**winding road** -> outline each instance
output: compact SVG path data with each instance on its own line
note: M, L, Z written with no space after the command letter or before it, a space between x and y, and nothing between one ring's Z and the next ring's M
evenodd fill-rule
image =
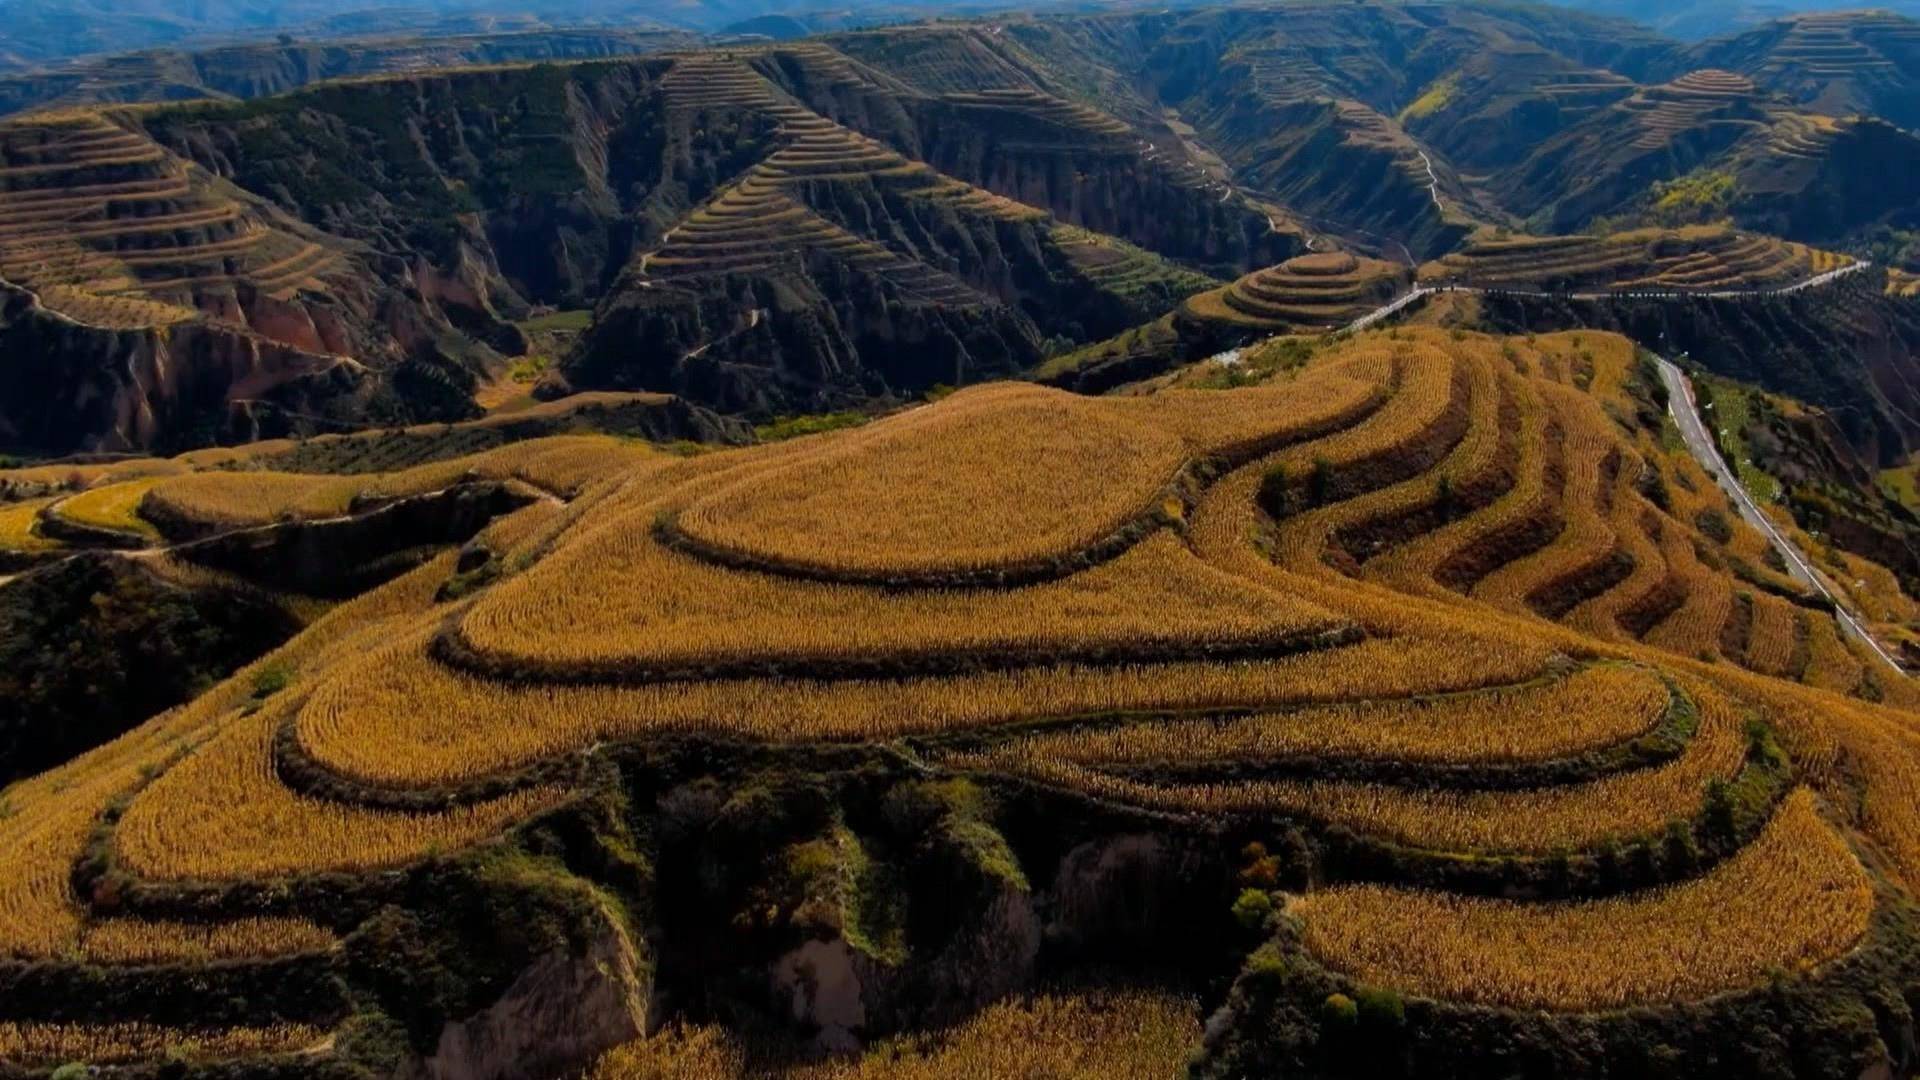
M1904 668L1882 648L1832 592L1797 545L1781 534L1753 500L1720 454L1716 442L1701 419L1690 382L1676 364L1663 357L1657 357L1660 373L1669 395L1669 408L1683 439L1695 457L1725 491L1743 519L1766 536L1785 559L1791 578L1814 590L1834 605L1835 615L1844 629L1876 654L1895 671L1906 675Z
M1431 285L1416 284L1407 292L1347 324L1342 330L1350 331L1362 330L1394 314L1422 298L1439 293L1461 293L1477 295L1498 295L1593 302L1622 299L1676 300L1697 298L1732 299L1789 295L1828 284L1843 277L1863 271L1873 265L1870 260L1859 260L1841 267L1786 285L1760 288L1712 291L1646 288L1583 292L1559 292L1473 285L1452 281Z
M1725 490L1742 517L1767 537L1787 562L1791 578L1816 591L1834 605L1837 620L1847 632L1868 647L1893 670L1905 676L1906 670L1872 637L1829 588L1800 549L1776 529L1751 498L1719 454L1717 444L1701 421L1688 380L1676 365L1661 356L1658 367L1669 394L1669 408L1690 451ZM1362 331L1435 293L1498 294L1591 301L1618 299L1682 299L1700 297L1719 299L1786 295L1825 285L1871 266L1869 261L1861 260L1784 286L1741 290L1695 291L1649 289L1582 293L1558 293L1482 287L1461 284L1419 285L1346 325L1342 332Z
M1439 181L1430 158L1424 150L1417 150L1429 178L1429 192L1436 209L1444 215L1445 209L1439 193Z

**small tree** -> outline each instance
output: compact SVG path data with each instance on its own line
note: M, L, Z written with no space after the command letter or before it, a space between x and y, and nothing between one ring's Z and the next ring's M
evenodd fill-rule
M1315 505L1320 505L1326 502L1331 492L1333 479L1332 472L1332 464L1326 457L1316 457L1313 464L1313 470L1310 480L1310 494Z

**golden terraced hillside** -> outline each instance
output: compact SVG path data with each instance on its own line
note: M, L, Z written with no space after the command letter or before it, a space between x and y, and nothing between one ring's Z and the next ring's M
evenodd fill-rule
M1758 291L1792 285L1852 264L1852 257L1718 225L1665 229L1639 229L1605 235L1525 236L1481 235L1461 249L1420 268L1423 282L1464 284L1478 287L1552 291Z
M675 851L728 845L774 851L725 939L812 927L774 981L813 1028L872 1037L900 1026L876 989L958 961L938 943L923 892L899 883L906 913L860 900L944 851L969 870L934 893L987 889L1007 911L1044 891L1070 909L1062 851L1032 839L1088 827L1177 836L1243 868L1181 879L1219 918L1238 893L1261 945L1230 999L1243 1041L1210 1041L1211 1069L1291 1022L1382 1033L1397 1048L1479 1027L1563 1048L1537 1017L1604 1039L1701 1014L1747 1025L1752 1002L1855 993L1864 977L1905 964L1920 863L1920 747L1911 688L1766 561L1759 534L1736 523L1718 540L1696 522L1730 510L1705 473L1634 418L1647 373L1626 339L1594 332L1510 339L1408 327L1323 344L1307 364L1263 385L1091 399L1017 382L976 386L848 431L678 457L610 440L535 441L376 478L183 465L101 487L98 514L229 527L342 513L356 496L434 489L470 472L536 484L538 495L479 534L495 569L476 578L452 550L339 605L235 677L86 756L7 790L0 820L0 964L118 988L80 1015L48 1015L1 991L0 1050L38 1064L148 1059L157 1047L313 1069L373 1060L383 1015L423 1054L465 1052L411 1023L439 1007L480 1027L513 973L475 972L442 935L471 917L515 944L559 917L615 928L606 946L570 938L592 988L685 976L672 920L690 918ZM619 1051L601 1074L654 1076L648 1061L691 1055L714 1075L744 1075L739 1052L689 1029ZM995 1061L978 1032L1029 1030L1022 1008L1071 1019L1079 1007L1037 1001L986 1014L930 1060ZM794 987L827 970L855 972L858 1019ZM1192 1029L1137 999L1142 1062ZM478 999L413 987L380 956L489 987ZM767 175L709 210L776 214L780 177ZM465 907L483 883L513 914L507 929ZM802 845L782 850L765 829L803 809ZM771 762L802 762L838 782L774 780ZM847 809L876 786L891 791L870 815ZM1022 832L1021 807L1042 807L1047 830Z

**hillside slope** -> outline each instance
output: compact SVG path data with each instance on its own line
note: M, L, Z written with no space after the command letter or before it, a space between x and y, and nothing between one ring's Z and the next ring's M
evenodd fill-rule
M1091 399L1021 383L977 386L846 432L683 457L623 442L536 443L360 480L189 463L148 487L131 517L234 528L272 513L268 536L332 527L339 499L492 472L545 493L496 504L457 554L443 537L228 680L94 752L11 787L0 825L0 1015L23 1076L72 1059L146 1067L170 1040L178 1071L567 1073L632 1040L601 1076L641 1075L684 1051L728 1076L725 1032L683 1030L683 1018L740 1030L760 1054L875 1051L860 1066L884 1071L902 1058L886 1039L962 1024L1041 978L1098 971L1153 985L1239 970L1192 1059L1203 1076L1302 1068L1338 1077L1481 1072L1519 1051L1563 1076L1607 1075L1623 1061L1658 1060L1694 1078L1900 1064L1874 1026L1826 1023L1916 986L1913 689L1782 574L1691 457L1664 444L1649 369L1626 339L1594 331L1507 338L1400 327L1333 341L1264 385ZM1099 1045L1102 1067L1166 1060L1195 1024ZM1000 1050L1056 1076L1087 1052L1039 1037ZM259 550L218 536L182 556Z

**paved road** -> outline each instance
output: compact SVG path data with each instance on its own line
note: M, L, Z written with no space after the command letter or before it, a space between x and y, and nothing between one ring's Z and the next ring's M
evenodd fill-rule
M1585 301L1624 299L1672 300L1698 298L1728 299L1787 295L1824 285L1872 266L1871 261L1861 260L1784 286L1738 290L1692 291L1668 289L1639 289L1591 292L1556 292L1479 286L1449 281L1434 285L1416 285L1406 293L1349 323L1344 329L1348 331L1362 330L1395 313L1423 297L1437 293L1460 293Z
M1423 286L1417 286L1392 301L1364 315L1350 323L1344 328L1347 332L1363 330L1377 322L1389 317L1411 304L1439 290Z
M1669 391L1670 407L1685 442L1702 465L1716 478L1744 519L1764 534L1783 555L1793 579L1817 591L1834 604L1837 619L1849 634L1862 642L1894 670L1905 676L1905 669L1875 641L1855 617L1847 611L1796 545L1783 536L1760 510L1720 456L1717 445L1701 421L1687 380L1676 366L1663 358L1659 360L1661 375ZM1730 298L1789 294L1823 285L1866 268L1872 264L1864 260L1785 286L1761 289L1690 293L1668 290L1638 290L1621 293L1553 294L1449 284L1416 287L1348 324L1345 331L1364 330L1426 296L1441 292L1490 293L1590 300L1621 298L1667 299L1698 296Z
M1784 558L1793 579L1815 590L1834 604L1836 616L1847 632L1866 645L1895 671L1905 675L1905 671L1845 608L1797 546L1780 533L1755 503L1720 454L1715 440L1702 420L1688 380L1676 365L1664 358L1658 358L1660 373L1669 395L1669 406L1683 439L1695 457L1715 478L1745 520L1768 537Z

